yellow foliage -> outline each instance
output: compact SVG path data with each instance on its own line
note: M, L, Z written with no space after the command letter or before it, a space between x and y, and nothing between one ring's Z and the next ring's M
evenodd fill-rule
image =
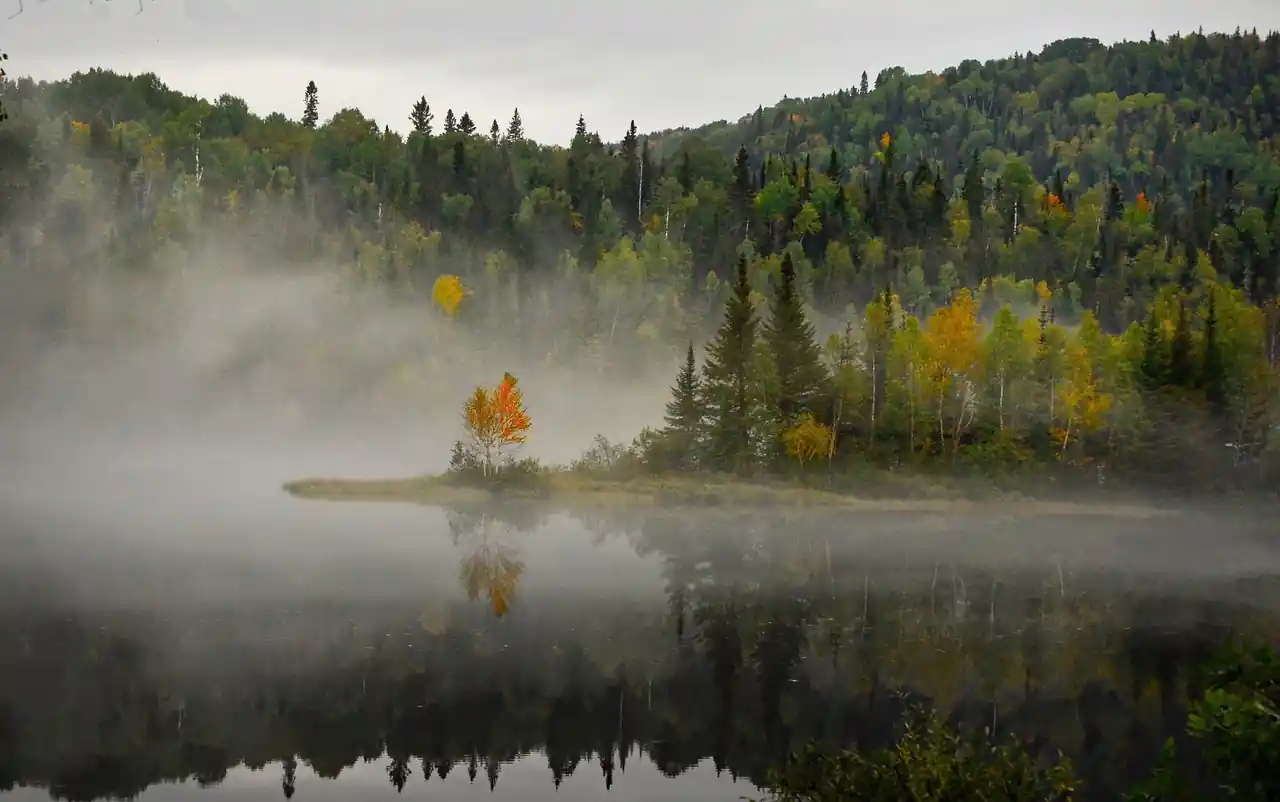
M784 446L788 455L798 460L802 466L807 462L820 456L829 454L833 440L833 432L830 427L815 420L812 414L806 413L799 418L795 425L785 430L781 435Z
M433 285L432 296L435 303L446 315L452 317L466 294L466 289L456 275L446 274L440 276Z
M1067 378L1059 388L1060 398L1067 421L1067 427L1056 432L1063 452L1068 448L1072 435L1083 436L1100 430L1111 405L1111 397L1099 390L1094 375L1094 367L1090 359L1089 351L1082 344L1074 344L1069 350L1067 357Z

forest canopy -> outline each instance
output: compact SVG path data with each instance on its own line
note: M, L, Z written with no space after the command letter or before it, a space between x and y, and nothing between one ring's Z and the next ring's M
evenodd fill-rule
M298 116L252 114L241 98L199 99L170 89L154 74L126 76L95 68L59 81L5 80L0 97L10 116L0 128L0 246L7 268L63 277L161 272L211 249L235 249L272 264L330 265L343 280L421 302L425 316L439 312L438 279L455 276L466 295L452 294L441 337L473 332L524 360L591 366L603 374L631 376L638 366L668 366L711 337L745 270L739 314L760 312L751 397L767 393L779 353L795 357L795 394L774 404L783 419L809 411L845 441L855 432L874 450L884 434L896 453L959 453L985 441L1016 463L1019 442L1066 457L1077 443L1089 460L1141 453L1150 469L1232 445L1231 462L1257 465L1274 439L1279 347L1280 34L1235 31L1104 45L1091 39L1062 40L1035 52L914 75L894 67L828 95L759 108L738 121L643 136L634 123L610 142L579 117L569 146L543 146L525 137L519 111L487 125L464 109L433 109L426 94L406 110L407 137L351 108L324 110L322 86L300 86Z

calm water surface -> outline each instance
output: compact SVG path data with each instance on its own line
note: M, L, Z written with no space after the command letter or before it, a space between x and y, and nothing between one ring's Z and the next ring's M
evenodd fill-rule
M1280 560L1258 518L1140 521L975 515L831 515L716 510L577 517L532 506L439 509L302 502L273 496L181 513L124 497L128 515L92 516L74 504L55 507L12 492L5 500L0 582L0 786L4 799L368 799L406 794L445 799L733 800L756 794L770 767L807 740L868 747L887 743L904 704L928 699L962 728L988 728L1043 752L1068 751L1096 798L1106 798L1147 770L1165 736L1180 732L1197 662L1233 632L1274 640L1280 615Z

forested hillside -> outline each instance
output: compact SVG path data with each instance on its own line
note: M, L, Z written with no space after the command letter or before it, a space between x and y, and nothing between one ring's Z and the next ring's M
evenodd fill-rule
M1060 40L1042 51L918 76L894 69L835 94L758 110L739 122L644 137L637 129L599 134L580 116L568 148L543 146L525 139L517 109L507 122L475 120L465 109L434 110L427 95L404 112L413 129L405 138L354 109L324 110L322 86L299 87L298 117L256 117L239 98L195 99L169 89L154 75L128 77L93 69L53 83L8 80L1 96L10 116L0 129L0 251L9 268L65 277L162 271L209 250L277 263L326 264L357 282L430 303L431 287L440 274L457 274L468 292L451 324L512 348L513 358L592 365L624 375L640 364L664 364L710 334L744 264L749 300L757 308L794 273L794 291L824 332L847 330L865 351L863 307L883 295L893 339L971 290L976 319L990 321L1004 305L1035 329L1031 353L1016 364L1040 364L1045 426L1059 429L1058 374L1073 368L1113 396L1136 383L1102 370L1097 348L1073 362L1065 330L1086 319L1128 346L1127 365L1145 362L1145 388L1174 386L1232 412L1236 440L1262 446L1272 428L1280 319L1276 301L1280 230L1280 35L1236 32L1103 46L1092 40ZM942 408L933 411L940 441L965 436ZM945 375L974 378L988 354ZM41 317L67 323L67 309Z

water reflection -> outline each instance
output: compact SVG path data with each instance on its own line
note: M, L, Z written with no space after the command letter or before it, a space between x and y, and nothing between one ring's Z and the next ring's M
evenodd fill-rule
M233 602L148 609L12 602L0 610L0 789L35 785L64 800L132 796L158 783L188 779L216 787L237 767L277 767L284 797L296 795L299 771L348 782L360 765L382 766L390 789L465 774L471 791L488 796L508 767L542 759L547 789L585 772L599 779L588 797L619 785L629 763L641 762L674 779L709 760L717 776L762 782L769 767L809 739L871 747L887 744L903 706L917 697L940 706L957 725L1022 739L1033 750L1067 750L1094 795L1103 799L1147 773L1164 738L1181 732L1187 696L1196 692L1194 666L1231 632L1275 639L1280 588L1275 578L1106 571L1096 554L1053 552L1024 538L1022 558L996 564L980 548L942 549L936 538L956 521L864 516L855 522L775 513L721 511L692 516L660 512L583 518L585 550L625 541L635 569L659 565L662 588L640 599L612 593L526 595L528 551L569 524L533 504L448 510L460 589L424 588L418 597L379 601ZM683 797L736 799L743 790L701 784Z

